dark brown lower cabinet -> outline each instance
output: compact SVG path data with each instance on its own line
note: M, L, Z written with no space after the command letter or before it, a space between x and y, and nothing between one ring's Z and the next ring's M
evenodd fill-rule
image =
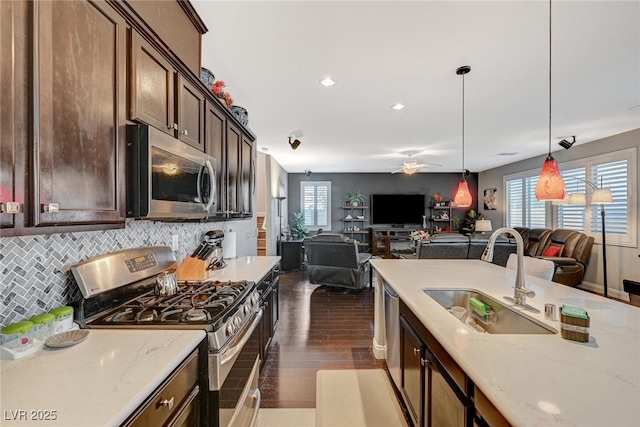
M473 423L473 407L471 398L472 384L460 369L437 343L430 333L405 305L401 302L401 363L402 381L401 394L408 410L412 421L415 426L429 427L470 427Z
M201 390L200 367L198 350L195 350L158 388L134 413L122 426L146 426L195 427L201 425L201 401L207 390Z
M263 280L258 283L258 290L261 294L260 301L260 306L263 311L263 315L260 327L260 367L264 365L272 339L275 334L279 315L279 267L274 267Z

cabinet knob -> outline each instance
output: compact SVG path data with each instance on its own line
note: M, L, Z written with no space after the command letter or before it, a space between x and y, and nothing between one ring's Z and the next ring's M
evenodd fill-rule
M182 135L187 136L188 136L188 131L189 130L185 129L181 132Z
M177 130L178 128L178 127L177 123L172 123L174 124L169 124L167 128L170 129Z
M413 351L414 355L419 355L420 353L420 349L416 348L413 348Z
M50 203L46 204L43 204L42 207L42 212L57 213L59 212L59 204L57 203Z
M5 203L7 204L1 203L0 204L0 213L16 214L20 212L20 204L17 202L12 201L10 202Z
M170 398L172 399L165 399L158 402L158 406L161 407L171 410L174 404L174 397Z

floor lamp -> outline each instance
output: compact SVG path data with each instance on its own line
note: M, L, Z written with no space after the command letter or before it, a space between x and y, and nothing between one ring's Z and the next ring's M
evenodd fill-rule
M601 179L600 188L590 181L577 177L573 177L579 180L583 181L590 186L593 190L591 197L591 204L600 204L600 208L602 224L602 232L603 270L604 278L603 276L604 296L608 297L607 263L606 262L606 241L605 218L605 213L604 204L613 204L613 200L611 190L602 188L602 176ZM569 205L586 205L586 193L575 193L570 195L569 200Z
M277 207L277 215L279 219L279 232L277 242L277 254L281 256L282 227L282 201L286 199L286 197L284 196L277 196L276 199L278 204Z

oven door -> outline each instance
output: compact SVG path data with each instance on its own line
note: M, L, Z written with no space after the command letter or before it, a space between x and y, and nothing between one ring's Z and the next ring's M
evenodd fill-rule
M204 153L164 133L145 125L127 125L127 172L128 176L127 211L129 217L144 218L174 218L179 217L202 218L208 216L216 201L216 160Z
M209 353L210 418L212 426L247 426L254 425L260 404L260 392L258 388L259 366L259 327L263 312L259 309L249 323L237 337L219 353Z

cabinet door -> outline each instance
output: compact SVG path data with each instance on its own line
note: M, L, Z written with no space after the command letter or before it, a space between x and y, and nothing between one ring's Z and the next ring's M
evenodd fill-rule
M216 159L216 168L215 166L217 184L216 188L217 192L215 212L220 213L226 210L225 192L224 189L226 185L225 166L226 136L226 118L224 114L216 103L207 101L205 105L205 152Z
M424 412L429 421L426 425L436 427L464 427L466 424L466 407L458 397L441 372L434 363L429 362L425 371L425 389L429 391L425 392Z
M34 108L33 163L32 226L69 224L124 222L124 196L125 86L125 21L104 1L43 1L33 3L36 33L34 50Z
M229 120L227 123L227 156L226 160L227 184L227 209L231 215L240 213L240 203L239 199L240 189L240 184L241 146L241 132Z
M252 205L254 185L253 178L254 171L253 150L253 143L243 134L241 148L241 170L239 188L240 188L239 199L239 210L243 216L252 216Z
M271 338L275 335L278 319L279 321L279 278L280 277L276 276L273 282L273 290L271 296L271 326L270 324L271 330Z
M178 90L177 94L178 128L179 139L184 142L204 152L205 150L204 125L204 95L186 80L185 78L178 74L177 80Z
M0 114L0 228L4 231L15 228L18 217L22 218L24 199L24 180L18 178L27 175L18 173L17 169L19 161L24 166L24 151L18 148L26 146L28 122L28 86L27 39L26 35L27 21L27 2L1 1L0 6L0 64L0 98L2 102ZM17 209L19 213L9 213L10 208Z
M266 289L267 294L261 297L261 307L263 311L263 315L260 326L260 350L261 366L266 359L269 345L270 345L272 336L271 330L272 326L272 316L271 299L272 288L268 287Z
M423 425L422 416L423 390L423 368L421 362L423 351L423 344L412 329L402 317L401 320L401 337L402 355L401 359L402 381L402 393L414 425L418 426Z
M174 113L174 88L175 70L165 58L139 34L132 32L131 50L130 103L130 114L129 119L143 122L175 137L175 130L177 126Z

